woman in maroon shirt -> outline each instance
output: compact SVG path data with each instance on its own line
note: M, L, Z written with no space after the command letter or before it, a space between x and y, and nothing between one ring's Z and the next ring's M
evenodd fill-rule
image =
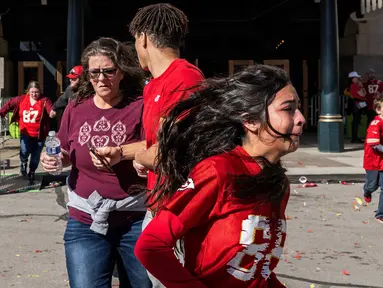
M72 166L68 181L69 217L64 237L68 274L71 288L110 287L114 262L118 253L122 260L127 283L120 282L121 286L141 288L151 287L146 271L133 254L135 244L141 232L142 220L146 211L142 195L130 195L131 185L141 182L132 165L135 152L142 148L143 144L132 145L134 151L111 168L103 167L101 161L91 159L96 157L88 152L89 147L95 149L107 146L119 147L122 145L142 141L142 132L141 119L143 107L142 92L143 78L133 49L111 38L102 38L91 43L83 52L81 63L86 73L81 76L79 88L74 100L70 102L64 113L58 135L61 142L63 166ZM42 162L45 171L53 171L57 169L55 160L43 153Z

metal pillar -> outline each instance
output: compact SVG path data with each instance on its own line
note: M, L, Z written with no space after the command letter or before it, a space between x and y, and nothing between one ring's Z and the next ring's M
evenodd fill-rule
M75 66L80 64L81 54L84 48L84 18L85 0L68 0L68 13L67 36L67 69L70 70Z
M319 118L318 141L318 149L322 152L342 152L344 149L344 141L343 118L340 114L340 110L339 81L338 76L339 72L338 31L337 8L337 0L321 0L321 74L322 93L321 94L321 110Z

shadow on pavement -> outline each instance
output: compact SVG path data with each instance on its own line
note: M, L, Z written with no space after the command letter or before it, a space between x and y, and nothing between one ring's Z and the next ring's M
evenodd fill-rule
M321 285L325 285L329 287L339 287L358 288L383 288L383 286L377 286L363 285L347 283L348 284L337 283L314 280L300 277L298 277L282 274L276 273L278 277L283 278L300 281L309 283Z

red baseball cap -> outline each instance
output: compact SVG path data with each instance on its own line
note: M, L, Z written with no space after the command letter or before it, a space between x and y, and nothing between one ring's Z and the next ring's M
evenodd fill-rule
M83 72L83 67L81 66L76 66L72 68L72 69L66 77L70 79L76 79L80 77Z

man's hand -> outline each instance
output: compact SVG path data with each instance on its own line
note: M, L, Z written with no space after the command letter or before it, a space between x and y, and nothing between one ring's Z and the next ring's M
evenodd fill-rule
M139 164L136 160L133 160L133 166L137 172L138 176L143 178L147 178L148 170L149 169L146 169L143 165Z
M49 114L49 117L52 118L56 117L56 111L52 110L51 111Z

